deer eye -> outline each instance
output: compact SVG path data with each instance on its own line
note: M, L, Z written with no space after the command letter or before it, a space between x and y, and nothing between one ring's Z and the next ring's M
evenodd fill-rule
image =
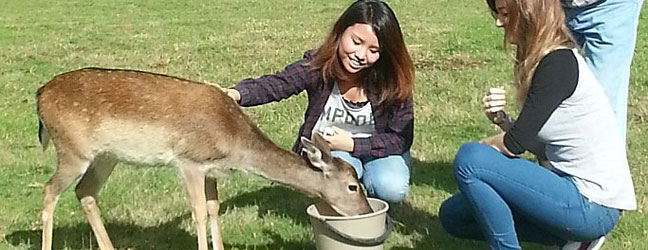
M352 184L353 185L348 185L348 187L349 191L353 192L357 192L358 190L358 185Z

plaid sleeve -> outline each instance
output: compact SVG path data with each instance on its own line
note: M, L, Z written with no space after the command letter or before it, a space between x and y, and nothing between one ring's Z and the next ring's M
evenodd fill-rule
M389 155L399 155L404 153L409 150L413 140L413 134L414 118L413 103L411 99L401 102L392 107L387 115L388 119L384 131L375 131L370 138L354 138L354 147L352 155L356 157L373 157L378 158L385 157Z
M305 89L309 82L313 80L312 74L314 73L307 64L310 59L311 53L307 52L304 56L304 58L285 67L285 69L274 74L265 75L255 79L251 78L243 80L234 87L241 94L240 106L255 106L275 101L279 101L300 93Z

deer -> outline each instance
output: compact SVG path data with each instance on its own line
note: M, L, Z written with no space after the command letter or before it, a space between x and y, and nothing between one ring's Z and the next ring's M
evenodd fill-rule
M216 177L229 170L242 170L288 186L326 205L339 215L348 216L371 213L371 209L353 168L341 159L331 157L330 149L320 134L314 133L310 139L301 137L300 141L304 145L303 156L282 148L271 141L230 97L220 87L167 75L128 69L84 68L56 75L37 90L38 137L44 151L51 140L55 147L56 169L44 187L42 222L42 250L52 249L54 212L59 196L73 183L77 182L75 194L90 225L100 250L114 249L102 221L97 199L99 191L119 161L145 166L152 165L166 165L176 168L188 198L195 227L199 250L208 250L207 226L211 230L212 248L216 250L224 249L219 224L219 203Z

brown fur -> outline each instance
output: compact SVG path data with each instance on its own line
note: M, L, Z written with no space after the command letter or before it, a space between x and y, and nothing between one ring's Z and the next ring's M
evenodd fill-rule
M214 171L231 168L249 171L292 187L312 197L324 200L344 214L351 215L372 212L363 192L350 192L350 185L359 186L355 173L349 165L338 159L331 159L329 149L318 146L313 147L327 157L309 158L317 169L295 153L282 149L269 140L240 109L236 103L217 87L169 76L139 71L87 68L58 75L38 90L37 103L40 121L39 138L45 148L50 137L57 149L57 169L45 187L43 218L43 249L51 249L54 210L58 196L74 181L80 179L76 192L97 239L98 246L104 250L113 248L101 221L96 203L97 193L109 176L118 160L147 164L169 164L177 167L188 194L196 224L199 249L207 249L206 220L210 220L214 249L223 249L217 220L218 201ZM322 139L316 136L316 144L321 145Z

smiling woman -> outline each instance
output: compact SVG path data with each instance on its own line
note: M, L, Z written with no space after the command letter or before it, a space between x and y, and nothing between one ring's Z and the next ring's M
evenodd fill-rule
M372 67L375 62L380 58L379 48L380 48L378 40L374 33L372 28L370 25L362 23L356 23L346 29L342 36L338 52L342 63L347 72L354 74L359 72L363 69Z
M303 59L287 66L283 71L253 79L245 79L233 88L228 90L228 94L242 106L253 106L281 100L300 93L305 90L310 98L299 136L306 136L328 130L323 136L333 151L333 156L343 159L353 165L370 196L393 202L404 200L409 188L409 151L413 138L413 111L412 92L414 77L413 64L404 42L399 24L394 13L385 2L370 0L360 0L353 3L339 18L319 49L306 52ZM300 152L302 147L297 140L293 148L294 152Z

